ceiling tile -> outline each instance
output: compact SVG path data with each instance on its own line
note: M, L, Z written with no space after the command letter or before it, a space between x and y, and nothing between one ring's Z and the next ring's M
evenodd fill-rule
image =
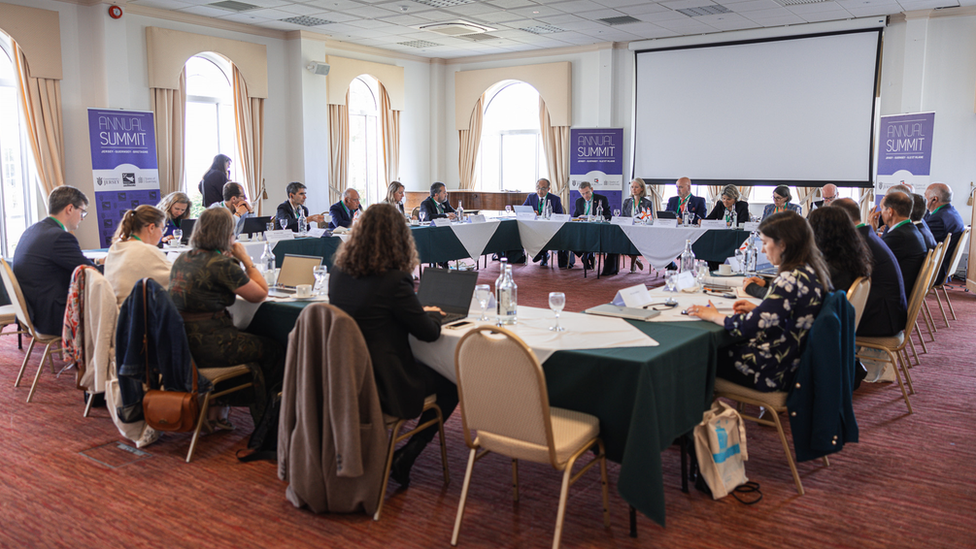
M501 10L493 12L480 14L476 16L477 19L488 23L496 24L505 23L522 19L522 17L514 13Z
M642 5L657 5L652 2L637 0L592 0L595 2L609 8L614 8L614 9L622 7Z
M293 3L291 0L239 0L243 2L265 8L273 8ZM212 0L216 2L220 0Z
M765 27L777 26L804 23L803 19L796 15L784 10L785 15L758 16L759 12L752 12L744 15L749 19Z
M659 4L653 3L646 3L635 6L623 7L615 8L619 11L632 16L638 16L651 13L660 13L664 12L673 13L673 11Z
M405 15L398 15L379 18L382 20L396 25L407 26L411 26L430 23L425 19L412 15Z
M547 4L550 7L566 13L577 14L583 12L605 9L605 7L589 0L570 0L572 1Z
M546 6L534 6L530 7L511 9L507 11L518 14L524 17L536 19L541 17L564 14L565 13Z
M582 20L581 18L571 14L562 14L557 15L537 18L540 21L544 23L556 26L560 26L560 24L577 22Z
M329 10L339 10L355 8L360 6L363 4L350 0L306 0L305 4L323 8Z
M669 9L675 10L709 6L716 4L710 0L671 0L673 1L662 2L661 5Z
M578 13L579 16L592 21L605 18L610 18L623 16L626 15L618 11L604 8L604 9L593 11L589 11Z
M607 27L607 25L587 20L582 19L579 21L558 25L558 27L569 31L600 30Z
M742 2L730 7L735 13L745 13L747 12L764 10L785 9L779 4L771 0L751 0L746 2Z
M851 18L851 14L845 10L838 10L834 11L802 14L799 16L808 22L817 22L828 21L843 20Z
M491 0L486 3L501 8L508 9L532 6L538 5L528 0Z
M809 13L832 11L842 10L843 8L835 2L831 1L808 4L803 4L792 6L786 6L787 10L798 15ZM734 9L734 11L740 11Z
M289 4L291 5L281 6L277 8L280 11L287 12L296 15L308 15L308 16L320 14L327 11L320 7L302 4Z
M373 6L360 6L360 7L341 10L343 12L352 15L358 16L362 18L380 17L383 16L390 15L390 11Z
M132 2L132 4L156 8L172 10L180 10L178 9L193 7L195 4L174 0L140 0Z
M719 14L697 17L695 19L723 31L737 30L757 27L757 24L753 21L734 13L729 14Z
M664 21L689 19L689 17L683 14L669 10L661 12L648 13L634 16L643 21L657 23Z
M503 12L502 8L500 8L484 3L474 3L473 4L469 4L454 6L443 10L464 16L471 16L496 12Z
M218 17L226 14L229 12L217 8L213 8L206 6L196 6L178 10L182 12L209 17Z
M392 23L380 20L368 19L363 19L359 20L349 21L347 24L354 27L365 29L370 29L375 30L384 29L388 32L398 32L403 27Z

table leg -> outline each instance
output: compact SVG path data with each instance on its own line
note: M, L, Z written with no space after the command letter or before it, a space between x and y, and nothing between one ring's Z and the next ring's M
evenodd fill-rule
M630 530L629 535L633 538L637 538L637 525L636 508L629 504L629 512Z

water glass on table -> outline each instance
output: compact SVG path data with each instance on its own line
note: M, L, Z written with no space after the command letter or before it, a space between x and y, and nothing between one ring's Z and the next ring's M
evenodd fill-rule
M475 286L475 296L481 308L481 315L478 321L490 321L486 314L486 309L491 293L491 287L487 284L480 284Z
M678 271L674 269L669 269L665 271L666 291L673 292L677 291L677 279Z
M421 224L423 224L426 220L427 215L426 211L422 208L418 211L418 218Z
M183 232L181 229L177 228L172 232L173 239L169 241L171 245L175 247L181 245L182 242Z
M555 314L555 325L549 328L549 330L559 332L567 330L559 325L559 314L563 309L565 305L565 293L561 292L549 292L549 305Z
M512 205L506 205L505 208L506 216L511 216L513 211Z
M280 221L281 230L287 230L288 226L288 219L284 218L283 217Z
M313 268L313 275L315 279L314 291L317 296L325 295L327 292L326 281L328 276L327 265L318 265Z

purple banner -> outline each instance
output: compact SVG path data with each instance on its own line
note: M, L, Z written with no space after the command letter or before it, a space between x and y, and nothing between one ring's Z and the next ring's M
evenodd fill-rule
M579 196L578 189L581 182L588 181L597 193L607 196L612 208L619 208L623 186L623 154L624 148L622 128L571 128L570 139L570 195L572 204Z
M880 201L887 189L894 185L903 184L913 187L915 191L921 193L929 183L934 127L934 112L884 116L880 117L879 132L879 147L877 169L876 202Z

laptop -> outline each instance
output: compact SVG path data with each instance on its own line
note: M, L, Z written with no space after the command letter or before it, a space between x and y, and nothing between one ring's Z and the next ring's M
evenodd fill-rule
M309 256L290 254L285 254L283 259L275 286L269 290L269 295L273 297L291 297L296 291L296 286L302 284L315 284L315 278L313 272L314 267L321 265L323 258L318 256Z
M263 216L259 217L251 217L245 218L242 230L242 233L252 234L259 233L264 233L267 229L267 225L271 220L271 216Z
M180 222L180 228L183 232L183 235L181 241L182 244L188 244L193 231L193 228L197 218L188 218L184 219Z
M668 211L657 211L656 213L657 219L677 219L677 215L676 212Z
M627 319L646 321L659 315L660 311L648 309L623 307L611 304L604 304L590 308L584 311L587 314L613 317Z
M441 320L442 325L465 318L468 316L474 289L477 283L478 275L477 271L454 271L436 268L427 268L423 270L417 297L423 306L437 306L446 314Z

